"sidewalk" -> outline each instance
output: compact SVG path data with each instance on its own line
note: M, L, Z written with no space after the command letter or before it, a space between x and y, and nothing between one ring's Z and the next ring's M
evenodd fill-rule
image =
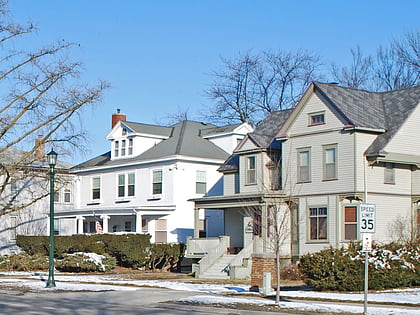
M343 293L321 292L302 290L294 290L290 288L281 291L281 302L279 306L274 305L274 291L267 298L258 293L249 292L249 286L245 285L198 283L184 279L180 280L136 280L126 279L119 275L112 275L108 274L100 275L56 274L55 279L57 287L52 289L45 288L45 281L48 273L20 273L0 273L0 286L2 293L26 290L40 292L49 292L53 290L57 292L82 291L99 291L110 290L114 291L129 290L138 290L142 287L156 287L172 290L193 292L192 295L181 299L170 301L176 303L207 305L221 304L225 307L232 307L238 309L249 309L292 310L301 312L342 313L363 313L363 293ZM382 291L368 294L369 304L368 308L369 314L379 315L394 314L420 314L420 288Z

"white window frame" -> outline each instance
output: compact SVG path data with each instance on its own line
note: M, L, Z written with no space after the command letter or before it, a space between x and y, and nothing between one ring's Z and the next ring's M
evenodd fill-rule
M394 163L386 162L385 161L384 174L384 183L387 184L395 184L395 167Z
M257 158L254 154L253 156L249 156L245 157L245 161L246 165L245 170L246 175L245 178L246 181L245 182L246 185L256 185L257 183ZM253 166L251 162L251 161L253 161ZM250 167L254 166L253 167L253 168Z
M128 155L133 155L133 138L129 138L128 141Z
M324 145L323 148L323 180L334 180L338 179L338 145L336 144L332 144L328 145ZM332 164L329 160L330 158L331 157L327 155L327 152L331 152L329 151L334 150L334 161ZM328 173L328 169L330 166L330 169L332 165L334 168L334 176L330 176Z
M317 112L308 114L308 126L313 126L322 125L326 123L325 118L325 112L323 111L321 112Z
M121 173L117 175L117 198L135 197L135 192L136 182L135 175L134 171L129 173ZM120 178L123 179L122 185L120 182ZM131 185L133 187L130 189ZM122 191L119 190L122 188Z
M119 141L114 141L114 157L118 157L119 155Z
M126 156L126 148L127 148L126 146L127 144L125 139L123 140L121 140L121 157Z
M163 192L163 170L161 169L154 169L156 170L152 170L152 195L161 195ZM160 173L160 181L155 181L155 173ZM157 185L160 184L160 192L156 192L155 194L155 185Z
M301 148L297 149L297 182L300 183L311 182L311 150L310 146L305 148ZM303 153L304 153L307 152L308 157L308 166L302 165L302 160L301 158ZM307 178L302 178L302 170L303 166L308 168L307 173Z
M202 170L196 170L196 189L195 193L198 194L206 194L207 192L207 172ZM204 192L203 190L204 187Z
M343 207L343 239L346 243L347 242L358 240L358 217L359 209L357 204L345 204ZM356 218L355 221L346 221L346 208L355 208L355 214ZM352 226L354 225L355 227L355 237L354 239L348 238L346 238L346 226Z
M100 176L95 176L91 178L91 192L90 190L91 195L90 196L92 200L101 200L102 194L102 186L101 188L102 181ZM95 179L98 179L99 183L99 187L96 188L94 183ZM93 190L98 189L99 197L97 198L94 197L95 191Z
M326 206L309 206L307 211L308 215L308 241L311 242L328 242L328 207ZM320 219L325 219L325 238L321 238L320 227ZM316 237L312 239L312 226L311 224L312 220L310 219L316 219ZM319 214L321 209L325 209L326 210L325 214L323 213ZM311 210L315 210L316 208L316 214L311 214Z

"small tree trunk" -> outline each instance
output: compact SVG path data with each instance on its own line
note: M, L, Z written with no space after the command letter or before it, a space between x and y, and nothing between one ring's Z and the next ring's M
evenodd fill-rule
M276 251L276 276L277 280L276 287L276 304L279 305L280 299L280 256L279 251Z

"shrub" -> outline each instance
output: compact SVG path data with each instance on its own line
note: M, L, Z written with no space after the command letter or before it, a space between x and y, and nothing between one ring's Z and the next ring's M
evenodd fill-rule
M305 255L300 259L299 266L299 270L304 281L310 286L318 290L358 291L363 290L364 284L364 268L365 254L361 251L361 247L360 243L350 243L348 248L335 248L331 247L319 252ZM381 246L375 245L373 249L369 254L369 289L381 289L420 285L420 251L419 249L420 241L404 244L396 244L394 243Z
M295 264L289 264L291 265L282 266L280 269L280 279L289 280L293 280L291 281L298 280L302 280L302 279L299 272L298 266Z
M48 270L49 262L47 256L37 254L32 256L25 253L16 254L11 256L3 256L0 262L0 266L1 270L5 270L9 271L13 270L18 271L23 271L44 270Z
M148 250L149 257L148 258L148 269L153 270L159 269L165 271L174 271L178 269L185 248L185 244L151 244Z
M110 271L116 264L116 259L107 255L100 255L93 253L86 253L78 252L71 254L66 254L61 260L57 260L55 264L57 270L65 272L97 272L95 271L103 272Z

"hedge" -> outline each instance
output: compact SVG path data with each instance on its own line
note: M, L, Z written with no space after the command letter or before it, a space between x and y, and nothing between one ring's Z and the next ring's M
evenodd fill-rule
M102 255L106 254L116 259L117 265L124 267L139 269L140 268L155 270L158 269L173 271L177 269L182 258L184 250L184 244L150 244L150 235L138 234L115 235L111 234L94 234L90 235L56 236L55 241L54 256L58 259L63 259L67 254L72 254L77 252L94 253ZM49 236L26 236L18 235L16 241L18 246L29 255L48 255L49 251Z
M302 256L299 262L299 270L305 283L317 290L362 291L364 286L364 268L365 254L361 250L361 243L350 243L348 247L335 248L331 247L316 253L309 254ZM369 268L369 279L368 288L376 290L403 287L420 286L420 240L403 244L394 243L383 245L374 245L372 251L368 254Z

